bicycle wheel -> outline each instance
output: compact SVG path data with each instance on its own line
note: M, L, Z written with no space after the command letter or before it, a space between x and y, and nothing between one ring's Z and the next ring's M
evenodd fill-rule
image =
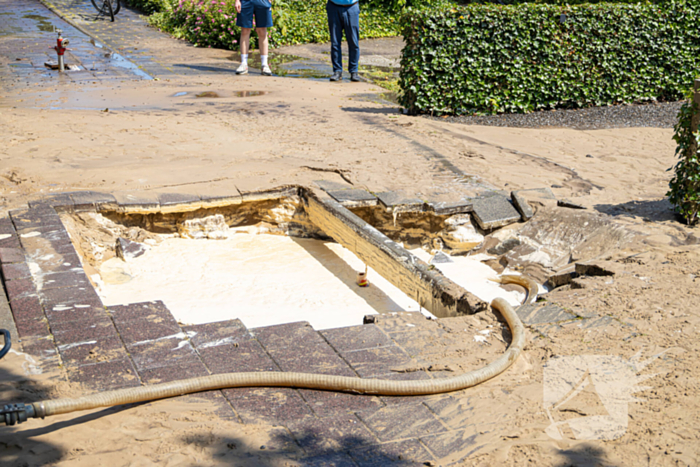
M113 10L113 14L115 15L119 12L121 7L121 3L120 0L110 0L111 5Z
M114 12L110 0L104 0L103 6L108 12L111 22L114 22Z

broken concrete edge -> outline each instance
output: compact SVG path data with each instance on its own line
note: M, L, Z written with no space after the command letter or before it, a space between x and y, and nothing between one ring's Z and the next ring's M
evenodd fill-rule
M573 264L561 271L550 276L544 285L552 289L565 285L572 284L572 288L581 288L580 284L576 283L574 280L580 277L589 276L587 277L602 276L612 276L622 273L623 267L618 263L614 261L600 260L588 260L590 261L577 262Z
M307 214L312 222L337 242L350 250L369 266L437 317L442 318L476 313L487 309L489 305L450 280L437 270L413 255L330 197L320 197L312 190L305 190L303 197Z
M120 193L116 196L112 194L89 191L68 192L52 194L29 202L27 210L51 208L57 213L84 212L115 212L127 214L147 214L185 212L233 205L249 202L278 199L293 196L299 196L300 186L285 185L274 189L221 196L169 193L150 193L148 197L141 194Z

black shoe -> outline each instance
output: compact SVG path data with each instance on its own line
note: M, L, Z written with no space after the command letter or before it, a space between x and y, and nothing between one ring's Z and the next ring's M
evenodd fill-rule
M330 78L330 82L331 80L333 82L342 80L342 72L334 72Z
M351 78L349 79L353 82L357 82L361 81L360 76L358 72L353 72L355 73L351 73Z

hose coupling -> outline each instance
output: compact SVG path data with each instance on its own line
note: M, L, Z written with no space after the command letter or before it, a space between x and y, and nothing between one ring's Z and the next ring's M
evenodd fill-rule
M10 404L3 406L0 410L0 421L4 421L6 425L10 426L24 422L29 418L35 418L36 414L34 406L31 404L15 403L17 404Z

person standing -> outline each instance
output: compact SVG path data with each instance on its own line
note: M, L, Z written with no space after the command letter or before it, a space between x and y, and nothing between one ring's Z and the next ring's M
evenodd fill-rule
M241 58L241 64L235 72L239 75L248 73L249 40L252 29L255 24L258 37L261 60L262 74L266 76L271 76L272 72L268 64L268 55L269 45L267 29L273 26L271 10L271 0L236 0L235 7L238 13L235 24L241 28L240 44Z
M350 74L351 80L355 82L360 81L358 70L360 54L359 41L359 17L360 11L359 4L359 0L329 0L326 7L331 41L331 57L333 69L333 74L330 78L330 81L338 81L342 80L342 51L341 44L344 31L348 45L349 53L349 63L348 70Z

